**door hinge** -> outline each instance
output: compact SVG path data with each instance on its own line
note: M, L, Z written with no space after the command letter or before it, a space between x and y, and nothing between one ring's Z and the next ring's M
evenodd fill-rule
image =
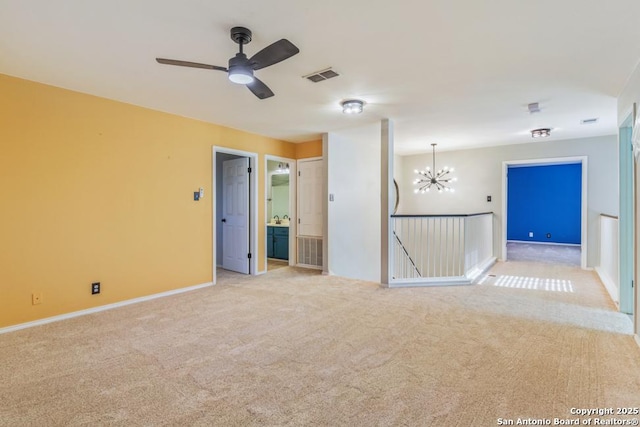
M632 290L634 287L634 279L633 281L632 279L631 284Z
M248 173L251 173L252 172L252 168L250 166L248 169Z
M301 223L301 219L299 217L298 222L299 225Z
M298 172L298 176L301 176L301 172L299 170Z
M252 254L250 253L248 253L248 258L251 259L252 258Z

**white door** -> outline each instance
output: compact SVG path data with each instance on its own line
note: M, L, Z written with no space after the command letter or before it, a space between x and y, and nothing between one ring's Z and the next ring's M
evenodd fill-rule
M223 269L249 274L249 186L249 158L240 158L223 162L223 215L221 219L223 223Z
M298 209L299 222L298 235L303 236L313 236L322 237L322 230L323 220L322 211L323 177L323 160L315 160L313 161L300 161L298 167L298 192L299 196L298 203Z

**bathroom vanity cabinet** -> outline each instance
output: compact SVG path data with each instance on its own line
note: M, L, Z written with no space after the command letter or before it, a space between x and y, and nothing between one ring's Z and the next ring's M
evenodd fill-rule
M267 257L272 258L287 260L289 259L289 228L286 226L267 226Z

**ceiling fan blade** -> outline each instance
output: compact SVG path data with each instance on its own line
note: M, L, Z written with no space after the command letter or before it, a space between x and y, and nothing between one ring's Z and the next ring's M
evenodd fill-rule
M274 94L268 86L260 80L254 77L254 81L246 85L253 94L260 99L265 99L274 96Z
M289 41L285 39L282 39L266 47L252 56L249 60L254 70L258 70L275 64L291 57L299 53L299 49Z
M206 64L177 60L161 58L155 58L158 63L169 65L183 66L187 67L198 68L213 70L217 70L227 72L227 68L223 67Z

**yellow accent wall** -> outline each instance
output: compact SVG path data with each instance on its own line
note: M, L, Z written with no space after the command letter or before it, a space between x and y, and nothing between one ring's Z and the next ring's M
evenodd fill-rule
M212 145L259 153L258 166L264 165L264 154L295 158L297 153L295 144L12 77L0 75L0 315L0 327L12 325L211 281L214 246L212 242ZM264 218L264 173L258 172L259 218ZM264 230L261 226L258 238L259 270L264 270ZM193 201L193 192L200 187L205 188L205 198L198 202ZM90 283L101 281L101 294L91 296ZM42 304L32 305L32 293L42 293Z
M298 159L317 157L322 157L322 140L317 140L301 143L295 144L295 158Z

